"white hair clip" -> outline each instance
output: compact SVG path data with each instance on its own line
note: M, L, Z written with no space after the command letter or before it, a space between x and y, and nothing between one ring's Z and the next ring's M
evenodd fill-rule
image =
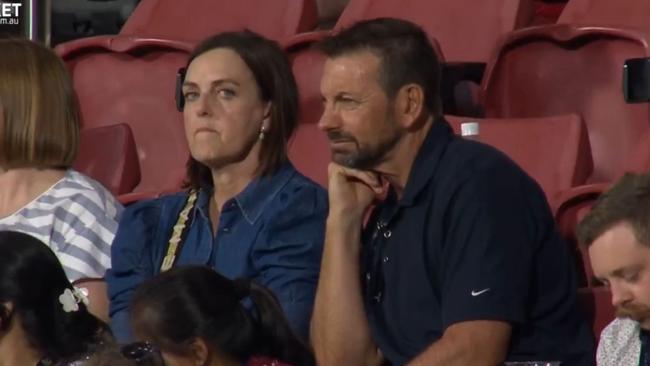
M67 288L64 291L59 297L59 301L62 305L63 309L66 313L71 312L75 312L79 310L79 303L83 302L87 306L89 305L88 294L88 290L85 288L80 288L74 287L73 289Z

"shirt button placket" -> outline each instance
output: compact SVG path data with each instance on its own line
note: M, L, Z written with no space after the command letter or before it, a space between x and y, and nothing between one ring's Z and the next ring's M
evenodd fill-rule
M382 258L382 253L385 249L385 245L387 240L392 236L392 231L388 227L388 223L381 220L378 224L378 231L383 234L384 240L379 241L382 243L377 247L378 253L375 254L380 256L381 260L378 264L379 267L381 267L383 263L388 263L388 256L383 256ZM376 303L381 303L383 296L383 289L378 289L373 297ZM382 269L380 268L377 270L382 271Z

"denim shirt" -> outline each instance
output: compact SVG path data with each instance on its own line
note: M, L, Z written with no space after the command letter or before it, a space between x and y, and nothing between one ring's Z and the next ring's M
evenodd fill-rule
M274 175L257 179L248 184L242 192L223 205L216 231L212 229L208 209L212 191L204 189L200 190L194 209L190 212L191 222L175 265L208 265L230 279L241 277L250 278L272 290L277 297L291 325L298 334L306 338L319 274L324 237L324 225L328 209L327 193L324 189L297 172L290 163L285 163ZM174 226L187 200L187 191L128 206L124 212L112 248L112 267L106 274L110 304L111 327L118 342L132 341L129 312L130 302L136 287L146 279L158 273Z

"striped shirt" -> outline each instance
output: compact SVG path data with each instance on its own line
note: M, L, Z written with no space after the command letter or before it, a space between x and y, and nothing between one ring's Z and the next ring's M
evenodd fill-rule
M110 265L110 247L117 230L119 218L123 209L117 200L101 184L86 176L73 170L68 170L64 177L39 196L11 215L0 219L0 230L13 230L29 234L48 244L57 256L71 282L83 278L102 278Z

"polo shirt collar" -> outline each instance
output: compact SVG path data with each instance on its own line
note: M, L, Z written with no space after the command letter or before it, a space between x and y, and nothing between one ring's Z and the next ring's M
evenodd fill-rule
M434 175L436 171L441 157L448 143L454 136L453 130L449 124L444 118L440 117L434 121L413 163L403 196L399 204L401 206L410 206L414 204L416 198L424 189L429 181Z

